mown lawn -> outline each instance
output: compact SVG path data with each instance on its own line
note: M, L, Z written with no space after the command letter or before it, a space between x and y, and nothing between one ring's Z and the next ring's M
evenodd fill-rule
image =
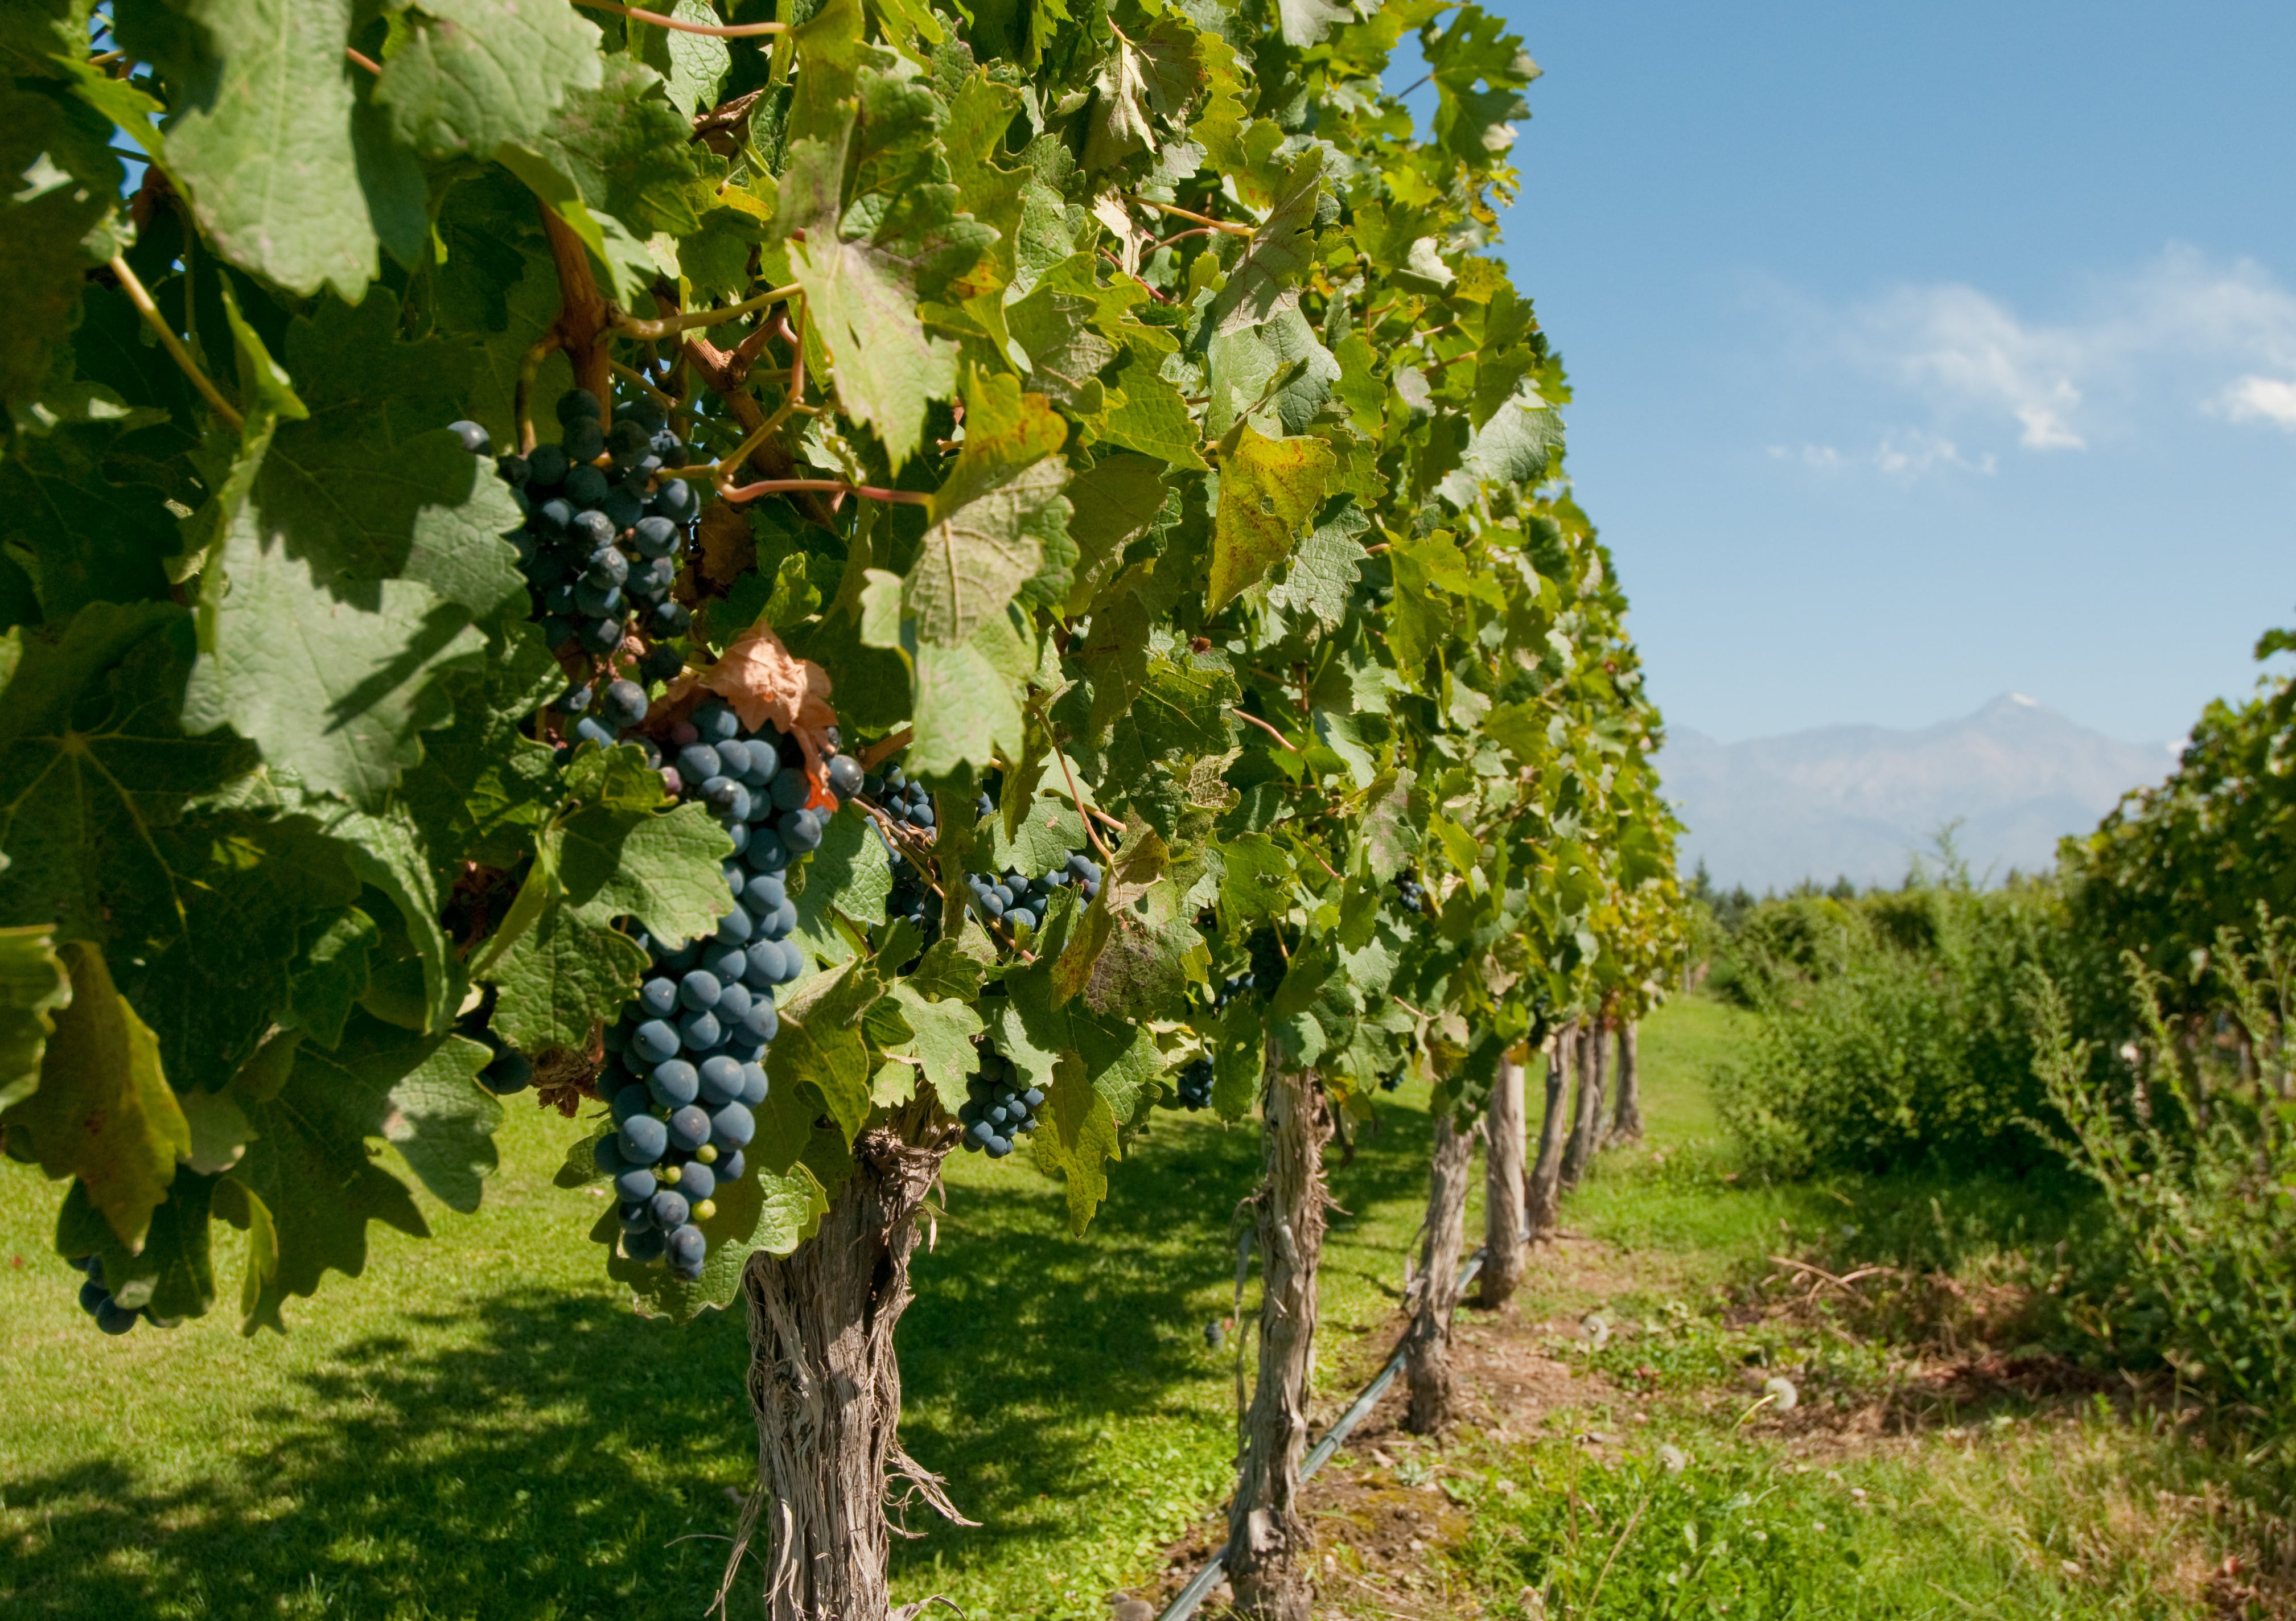
M586 1233L597 1200L551 1184L574 1128L554 1115L518 1107L502 1137L503 1165L479 1214L463 1218L424 1201L436 1236L423 1243L375 1228L366 1272L289 1307L290 1336L242 1339L228 1317L240 1261L221 1264L226 1310L175 1330L105 1339L76 1309L77 1277L49 1249L54 1190L15 1166L0 1176L0 1614L107 1621L145 1617L610 1617L700 1615L712 1597L756 1445L742 1396L743 1326L718 1314L682 1329L636 1318L606 1282ZM934 1249L916 1261L918 1298L901 1327L906 1443L980 1528L936 1527L897 1554L903 1593L946 1592L975 1616L1104 1617L1108 1589L1148 1576L1156 1549L1223 1494L1231 1466L1234 1340L1215 1353L1203 1329L1234 1309L1233 1213L1259 1172L1257 1131L1160 1112L1089 1235L1070 1236L1061 1191L1024 1160L953 1159ZM1382 1098L1379 1123L1332 1173L1338 1201L1324 1288L1327 1363L1382 1321L1401 1286L1400 1254L1420 1216L1427 1124L1423 1095Z

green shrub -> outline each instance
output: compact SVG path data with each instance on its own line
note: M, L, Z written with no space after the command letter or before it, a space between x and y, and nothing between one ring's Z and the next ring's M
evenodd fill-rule
M1941 876L1918 878L1903 890L1848 900L1801 896L1757 907L1734 943L1730 984L1763 1018L1743 1059L1718 1078L1717 1106L1756 1169L1791 1178L1822 1167L1879 1173L1917 1168L2022 1171L2049 1153L2029 1121L2046 1114L2046 1101L2033 1069L2033 1036L2016 992L2028 970L2062 958L2062 907L2051 885L2027 882L1988 893L1950 863Z
M2228 1417L2262 1435L2282 1466L2296 1461L2296 1080L2285 1044L2286 1020L2296 989L2296 953L2288 930L2267 919L2261 946L2251 954L2228 929L2218 932L2209 968L2218 995L2211 1012L2170 1020L2170 987L2129 954L2144 1042L2111 1056L2122 1076L2100 1085L2094 1043L2078 1038L2066 996L2047 978L2035 975L2025 1000L2040 1040L2035 1068L2062 1128L2055 1147L2101 1189L2121 1275L2079 1318L2124 1358L2156 1354L2219 1402Z

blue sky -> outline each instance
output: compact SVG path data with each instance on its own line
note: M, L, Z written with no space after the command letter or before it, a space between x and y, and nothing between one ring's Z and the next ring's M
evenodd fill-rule
M2287 5L1650 4L1537 5L1500 4L1544 70L1513 155L1525 177L1504 250L1571 370L1570 466L1580 496L1618 556L1656 694L1672 724L1731 740L1841 721L1924 725L2017 690L2105 733L2147 742L2179 736L2209 697L2249 690L2255 635L2296 618L2296 218L2290 194L2296 9Z

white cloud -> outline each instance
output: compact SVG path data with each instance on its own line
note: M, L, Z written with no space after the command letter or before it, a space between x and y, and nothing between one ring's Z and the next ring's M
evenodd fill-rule
M2296 296L2254 262L2213 263L2191 249L2176 247L2139 272L2093 282L2062 319L2027 318L2001 299L1966 283L1908 284L1848 310L1800 309L1805 330L1823 361L1885 381L1929 410L1928 449L1906 438L1901 465L1884 454L1873 460L1886 471L1919 471L1936 466L1988 467L1989 454L1965 455L1953 446L2013 433L2019 448L2035 453L2083 450L2096 438L2126 435L2147 413L2196 410L2230 422L2265 422L2296 431Z
M2290 430L2296 430L2296 381L2255 375L2243 377L2226 389L2216 403L2216 410L2234 422L2266 421Z
M1774 445L1768 448L1772 459L1796 462L1808 468L1830 471L1870 470L1909 479L1948 471L1989 475L1997 471L1997 458L1989 453L1972 457L1964 453L1954 441L1918 429L1886 435L1869 450L1845 452L1835 446L1805 442L1799 446Z

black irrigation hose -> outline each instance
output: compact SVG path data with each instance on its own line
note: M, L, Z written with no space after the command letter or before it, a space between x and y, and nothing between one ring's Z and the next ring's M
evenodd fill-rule
M1406 1360L1406 1351L1399 1347L1383 1367L1308 1453L1301 1466L1300 1478L1303 1482L1316 1473L1365 1418L1392 1383ZM1224 1574L1226 1551L1225 1544L1176 1596L1159 1621L1188 1621ZM1479 1247L1462 1269L1456 1284L1461 1294L1480 1271L1485 1254Z

